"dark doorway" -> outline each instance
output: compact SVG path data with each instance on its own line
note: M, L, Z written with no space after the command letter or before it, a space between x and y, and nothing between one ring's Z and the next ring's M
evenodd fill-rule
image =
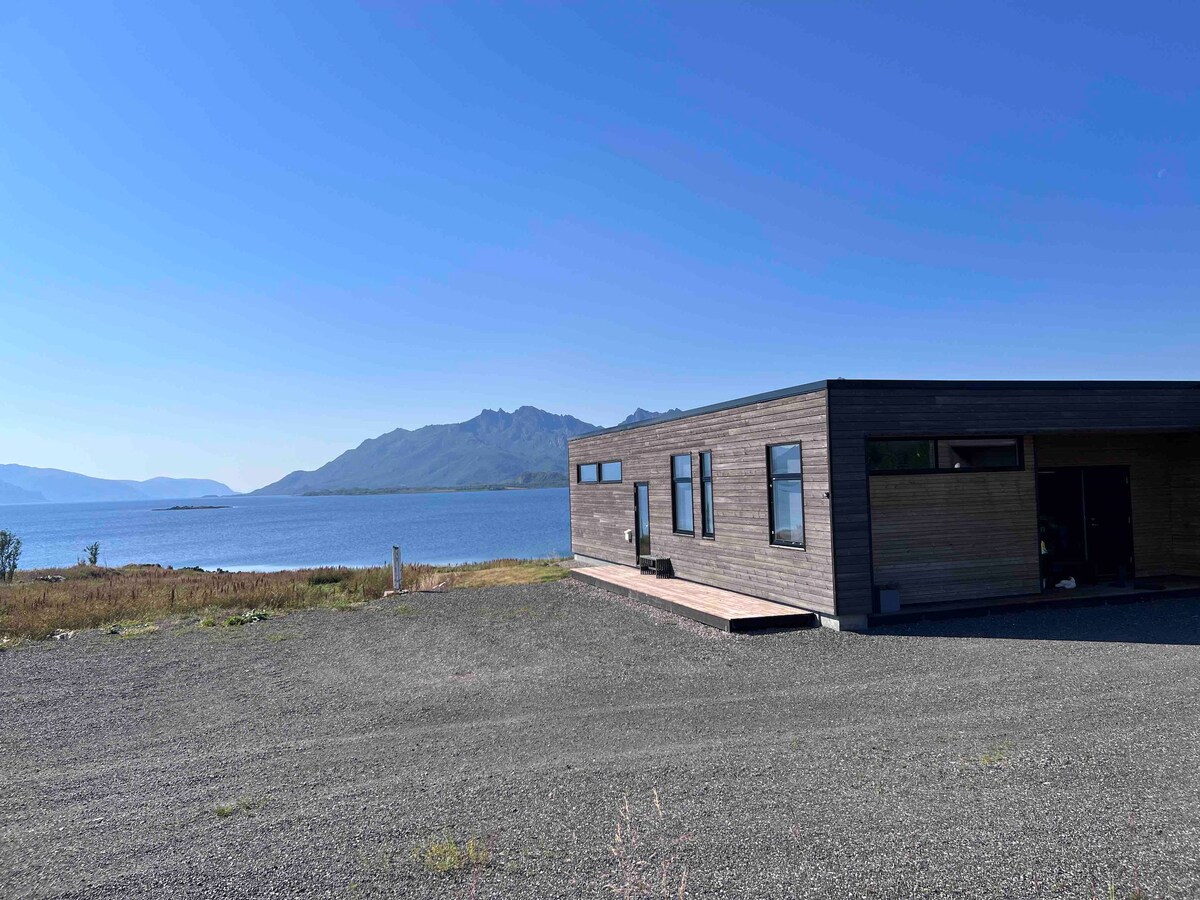
M1125 466L1092 466L1088 467L1058 467L1037 472L1037 491L1042 572L1046 587L1052 587L1060 580L1073 577L1079 582L1132 578L1134 573L1134 556L1129 468Z
M641 557L650 555L651 548L650 541L650 524L648 483L635 483L635 542L636 562L640 564Z

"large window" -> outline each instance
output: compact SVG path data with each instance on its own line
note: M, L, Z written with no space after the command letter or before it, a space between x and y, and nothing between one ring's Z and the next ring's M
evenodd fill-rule
M715 537L715 525L713 505L712 456L711 451L702 451L699 456L700 464L701 492L701 529L702 537Z
M580 483L596 483L599 479L599 468L598 464L592 463L590 464L580 464L577 469L577 481Z
M803 488L801 454L801 444L795 443L767 446L768 500L770 526L770 543L777 545L804 548Z
M690 453L671 456L673 528L674 533L694 535L693 487L692 478L692 460Z
M868 470L873 474L906 474L926 472L980 471L1009 471L1023 469L1022 439L1014 437L997 437L971 438L880 439L867 441Z
M622 466L621 461L609 461L600 463L600 481L606 483L612 483L621 482L622 478Z

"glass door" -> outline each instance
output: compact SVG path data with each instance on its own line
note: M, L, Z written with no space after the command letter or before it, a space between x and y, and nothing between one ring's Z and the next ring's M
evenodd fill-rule
M650 540L649 496L648 483L635 483L635 544L636 558L639 563L642 557L650 554L651 547Z

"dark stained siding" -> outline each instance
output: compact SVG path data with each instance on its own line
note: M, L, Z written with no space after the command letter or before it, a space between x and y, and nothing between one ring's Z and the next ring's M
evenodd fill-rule
M1200 576L1200 435L1186 435L1175 438L1172 443L1172 529L1172 574Z
M824 389L809 393L576 440L569 442L570 473L581 462L620 459L624 467L622 484L571 484L570 497L573 553L633 566L635 558L633 545L624 541L623 531L633 528L634 482L649 482L652 552L671 556L678 577L830 614L834 609L827 441L827 407ZM768 534L766 445L792 442L802 443L806 549L770 546ZM695 537L672 533L670 455L691 452L693 463ZM702 450L712 450L715 539L700 537L700 485L698 453Z
M829 381L830 456L834 522L836 526L836 591L839 615L868 615L873 607L870 502L865 456L866 436L906 435L1039 434L1091 431L1140 431L1200 430L1200 389L1195 385L1042 385L1035 387L1011 383L997 385L927 382L895 384L848 381Z
M942 601L977 599L1036 592L1040 589L1040 572L1037 548L1037 519L1032 440L1025 440L1026 467L1024 471L871 476L870 483L873 566L876 586L893 585L900 589L902 605Z
M1130 489L1132 509L1135 564L1137 574L1149 576L1171 574L1175 568L1172 550L1172 524L1171 455L1176 439L1165 435L1056 435L1039 437L1036 442L1039 467L1121 465L1130 467Z

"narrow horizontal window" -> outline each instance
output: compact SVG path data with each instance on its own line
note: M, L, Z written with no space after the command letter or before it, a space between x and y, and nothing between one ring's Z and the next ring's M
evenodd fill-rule
M773 445L767 447L769 535L771 544L803 548L805 544L803 501L803 484L801 444L790 444Z
M971 438L969 439L946 439L938 441L938 469L1019 469L1021 465L1020 445L1016 438Z
M935 441L921 439L917 440L868 440L868 464L870 472L879 472L932 470L936 467Z
M1018 437L966 437L964 438L876 439L867 441L867 460L869 472L873 474L896 474L932 472L977 471L1009 471L1023 469L1022 439Z
M712 451L702 451L700 455L701 499L701 532L703 537L715 537L715 521L713 505Z
M599 463L599 481L606 483L612 483L621 482L622 478L622 463L618 460Z
M673 529L677 534L694 535L694 520L692 466L691 453L671 456Z
M596 483L599 479L599 469L598 464L582 464L577 467L577 481L580 483Z

